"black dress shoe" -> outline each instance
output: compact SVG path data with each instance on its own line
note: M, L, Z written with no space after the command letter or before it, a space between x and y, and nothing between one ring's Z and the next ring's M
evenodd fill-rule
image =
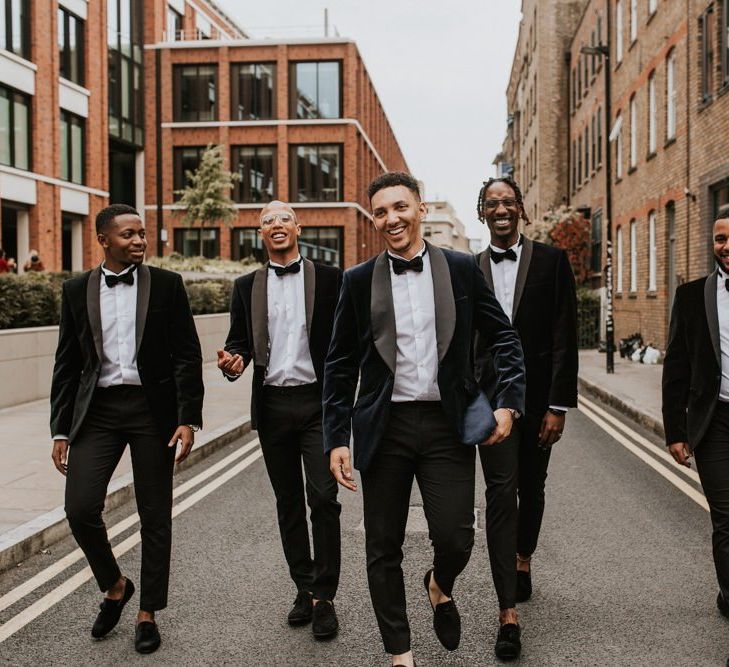
M323 600L318 602L313 606L312 627L312 634L317 639L325 639L333 637L338 632L339 624L333 602Z
M297 595L292 609L288 615L288 623L293 626L308 624L312 619L312 594L305 591L300 591Z
M135 633L135 648L137 652L144 654L152 653L158 649L161 643L161 638L156 623L148 621L137 622Z
M498 659L506 661L513 660L519 657L521 649L520 634L520 625L511 623L500 626L495 646L495 654Z
M125 581L125 585L123 597L118 600L113 600L106 597L99 606L100 611L92 627L91 636L98 639L103 637L111 631L117 624L120 618L123 608L135 592L135 588L133 583L128 577Z
M435 633L442 645L448 650L453 651L457 649L460 641L461 629L461 623L459 613L455 603L452 599L446 602L433 606L430 600L429 586L433 570L426 572L424 579L425 590L434 613L433 620L433 625Z
M729 618L729 603L724 596L722 592L719 592L717 596L717 607L723 616Z
M532 595L532 591L531 572L525 572L517 570L516 587L516 602L519 603L528 601Z

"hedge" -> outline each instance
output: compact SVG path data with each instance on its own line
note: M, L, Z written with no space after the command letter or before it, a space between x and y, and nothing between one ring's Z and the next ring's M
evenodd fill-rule
M59 323L60 311L61 288L64 281L75 274L65 273L27 273L20 276L9 274L0 274L0 329L9 329L55 325ZM225 279L203 279L185 281L192 311L194 315L228 312L230 296L233 282Z

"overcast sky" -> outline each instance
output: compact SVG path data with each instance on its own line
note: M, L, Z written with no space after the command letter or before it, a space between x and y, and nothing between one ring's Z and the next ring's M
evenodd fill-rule
M330 26L335 26L340 35L356 41L412 173L425 182L427 199L447 199L453 204L469 235L482 237L481 225L476 218L475 204L481 181L494 174L493 159L500 149L506 128L506 89L517 38L521 0L458 0L427 4L419 0L268 0L258 2L235 0L216 0L219 5L255 37L311 37L323 35L324 8L329 8Z

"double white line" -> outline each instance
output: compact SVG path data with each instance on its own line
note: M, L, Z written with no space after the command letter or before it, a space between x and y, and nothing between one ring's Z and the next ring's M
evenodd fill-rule
M173 492L173 499L177 499L212 477L215 479L174 505L172 511L173 519L191 507L254 463L262 454L256 438L191 479L175 488ZM1 625L0 626L0 642L4 641L78 588L92 577L92 572L87 566ZM15 604L83 558L81 549L76 549L69 554L38 573L0 598L0 612ZM138 514L134 513L110 527L108 533L110 539L121 534L139 522ZM140 531L136 531L112 549L117 559L141 542ZM226 470L235 461L245 456L243 460Z
M698 474L693 469L677 465L672 456L665 450L657 446L590 400L579 396L579 407L581 412L615 440L640 459L705 510L709 509L705 496L692 485L687 482L681 475L700 485Z

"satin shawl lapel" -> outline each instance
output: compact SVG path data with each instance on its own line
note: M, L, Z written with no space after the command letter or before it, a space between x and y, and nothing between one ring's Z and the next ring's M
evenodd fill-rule
M305 296L306 327L309 340L311 342L311 328L313 316L315 300L316 278L316 273L314 264L311 260L303 259L304 286Z
M138 282L137 293L136 316L135 328L136 336L136 353L138 353L143 336L146 322L150 298L151 282L150 270L146 265L140 264L137 268L137 278Z
M396 369L396 324L389 263L386 252L382 252L376 259L371 280L371 324L374 346L394 376Z
M516 315L524 289L533 252L533 243L531 239L523 236L522 248L515 283L515 288L513 305L511 317L511 322L515 321Z
M427 243L430 259L434 296L434 305L436 325L436 333L438 357L439 363L443 361L451 343L454 334L456 315L451 276L447 260L442 250L436 246Z
M704 288L704 295L706 315L711 339L717 362L721 366L721 359L720 336L717 303L717 293L718 271L715 271L707 277Z
M254 365L267 367L268 361L268 305L267 300L268 262L263 267L257 270L254 276L251 297L251 307Z
M101 322L100 305L100 283L102 271L100 267L96 267L90 273L87 285L86 301L88 318L98 359L101 363L103 352L103 335Z
M489 246L481 255L480 262L480 266L481 270L484 275L487 284L493 293L494 289L493 276L491 266L490 255L491 257L491 249Z

